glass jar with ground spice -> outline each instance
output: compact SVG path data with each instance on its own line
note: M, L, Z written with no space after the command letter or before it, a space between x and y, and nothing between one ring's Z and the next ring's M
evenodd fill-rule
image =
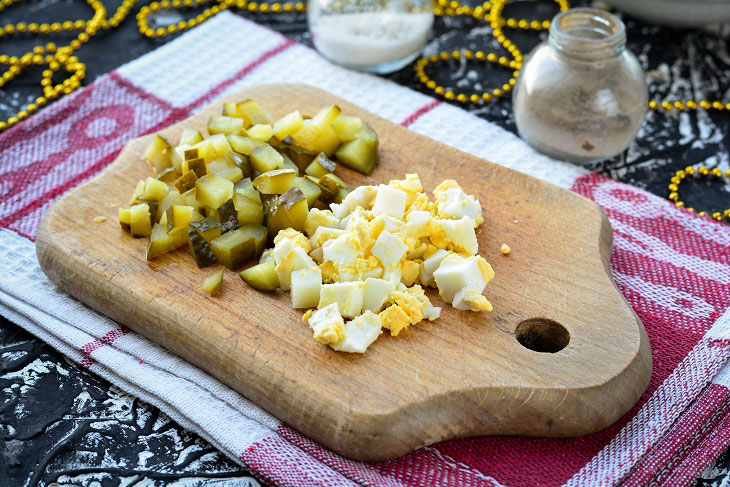
M636 57L626 49L626 36L624 24L616 17L602 10L586 8L575 8L557 15L551 23L548 40L535 48L527 58L517 79L513 95L514 114L518 131L521 137L537 150L553 157L573 162L586 163L607 159L625 150L636 136L647 108L648 92L644 73Z

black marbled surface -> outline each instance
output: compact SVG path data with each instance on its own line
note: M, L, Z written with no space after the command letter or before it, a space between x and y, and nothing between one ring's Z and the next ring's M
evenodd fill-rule
M69 362L63 356L5 319L0 318L0 486L48 486L52 485L105 486L245 486L259 483L203 440L174 423L166 415ZM631 50L637 54L649 73L651 96L655 99L717 99L730 102L730 24L705 30L680 30L650 26L625 17ZM730 166L730 112L670 114L649 113L637 140L627 152L595 167L608 175L664 196L671 172L697 162L726 169ZM161 45L166 40L149 40L139 35L132 15L117 31L101 34L76 53L86 64L89 81ZM488 37L489 27L470 18L445 18L436 20L434 35L426 48L428 53L452 49L494 50L498 45ZM0 24L32 19L38 22L88 17L88 6L77 0L31 0L0 11ZM471 86L479 89L502 84L507 78L507 72L465 61L443 64L432 76L442 85L464 90ZM32 71L0 90L0 118L6 119L38 95L39 72ZM688 205L712 211L730 207L730 188L719 184L709 185L699 181L682 185L683 197ZM304 15L291 15L285 17L257 16L253 18L299 41L310 44ZM510 3L505 12L510 17L549 18L558 10L551 1ZM465 107L474 113L513 131L514 126L509 99L481 107ZM698 487L717 487L730 483L730 453L726 453L695 482ZM37 42L28 37L0 38L0 53L22 54ZM546 34L510 30L509 35L525 53ZM388 77L399 83L421 91L410 66ZM105 3L109 12L119 4L117 0ZM59 46L71 38L55 37Z

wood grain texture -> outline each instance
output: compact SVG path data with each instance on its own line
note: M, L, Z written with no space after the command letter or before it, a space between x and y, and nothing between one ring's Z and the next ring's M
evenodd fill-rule
M116 207L125 205L137 181L153 173L139 158L152 135L130 141L113 164L91 181L66 194L47 211L37 235L37 249L41 266L53 281L85 303L197 365L304 434L347 457L362 460L385 460L445 439L473 435L575 436L592 433L613 423L635 403L648 385L652 364L649 343L644 328L610 278L609 263L613 232L601 208L582 196L469 155L412 132L311 86L285 84L252 86L229 96L225 100L258 99L278 117L296 109L309 114L325 104L338 103L345 113L360 116L375 128L381 138L381 163L369 178L343 168L337 171L350 185L377 184L416 171L429 191L445 178L455 178L483 204L485 222L477 233L481 255L494 265L496 277L485 291L495 308L492 313L463 312L445 305L440 320L414 325L395 339L384 333L364 355L339 353L314 342L300 312L291 308L288 293L260 293L246 286L234 272L226 272L221 295L211 298L201 290L201 283L215 268L198 269L185 248L148 262L145 257L146 242L119 230ZM548 318L561 324L570 332L569 346L556 353L539 353L523 347L515 338L516 325L530 318ZM160 132L174 142L185 125L204 128L209 115L221 113L221 99L189 119ZM499 246L506 241L513 250L508 257L501 256ZM444 306L436 291L428 292L435 305ZM105 223L92 223L95 216L107 216Z

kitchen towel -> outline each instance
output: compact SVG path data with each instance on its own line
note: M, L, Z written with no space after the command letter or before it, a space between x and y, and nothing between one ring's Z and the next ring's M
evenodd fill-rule
M325 61L316 52L233 14L222 13L199 27L59 101L0 136L0 313L115 385L151 403L271 484L286 486L406 486L643 485L653 482L675 485L689 484L730 442L730 240L730 228L688 212L646 192L535 153L516 136L462 110L374 76L344 70ZM91 310L57 288L43 274L36 259L34 237L43 213L60 195L97 174L113 160L126 141L181 120L214 99L246 85L274 81L303 82L325 89L389 120L467 152L576 191L603 206L615 230L611 267L614 279L646 327L653 351L654 369L650 385L636 406L614 425L593 435L567 439L507 437L478 437L441 442L388 462L362 463L342 458L293 430L220 382L137 334ZM195 68L186 62L195 51Z

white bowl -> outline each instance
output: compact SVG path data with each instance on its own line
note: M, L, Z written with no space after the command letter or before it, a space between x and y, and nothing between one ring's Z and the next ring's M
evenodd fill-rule
M653 23L676 27L695 27L724 22L730 20L730 0L605 0L611 5L631 15Z

